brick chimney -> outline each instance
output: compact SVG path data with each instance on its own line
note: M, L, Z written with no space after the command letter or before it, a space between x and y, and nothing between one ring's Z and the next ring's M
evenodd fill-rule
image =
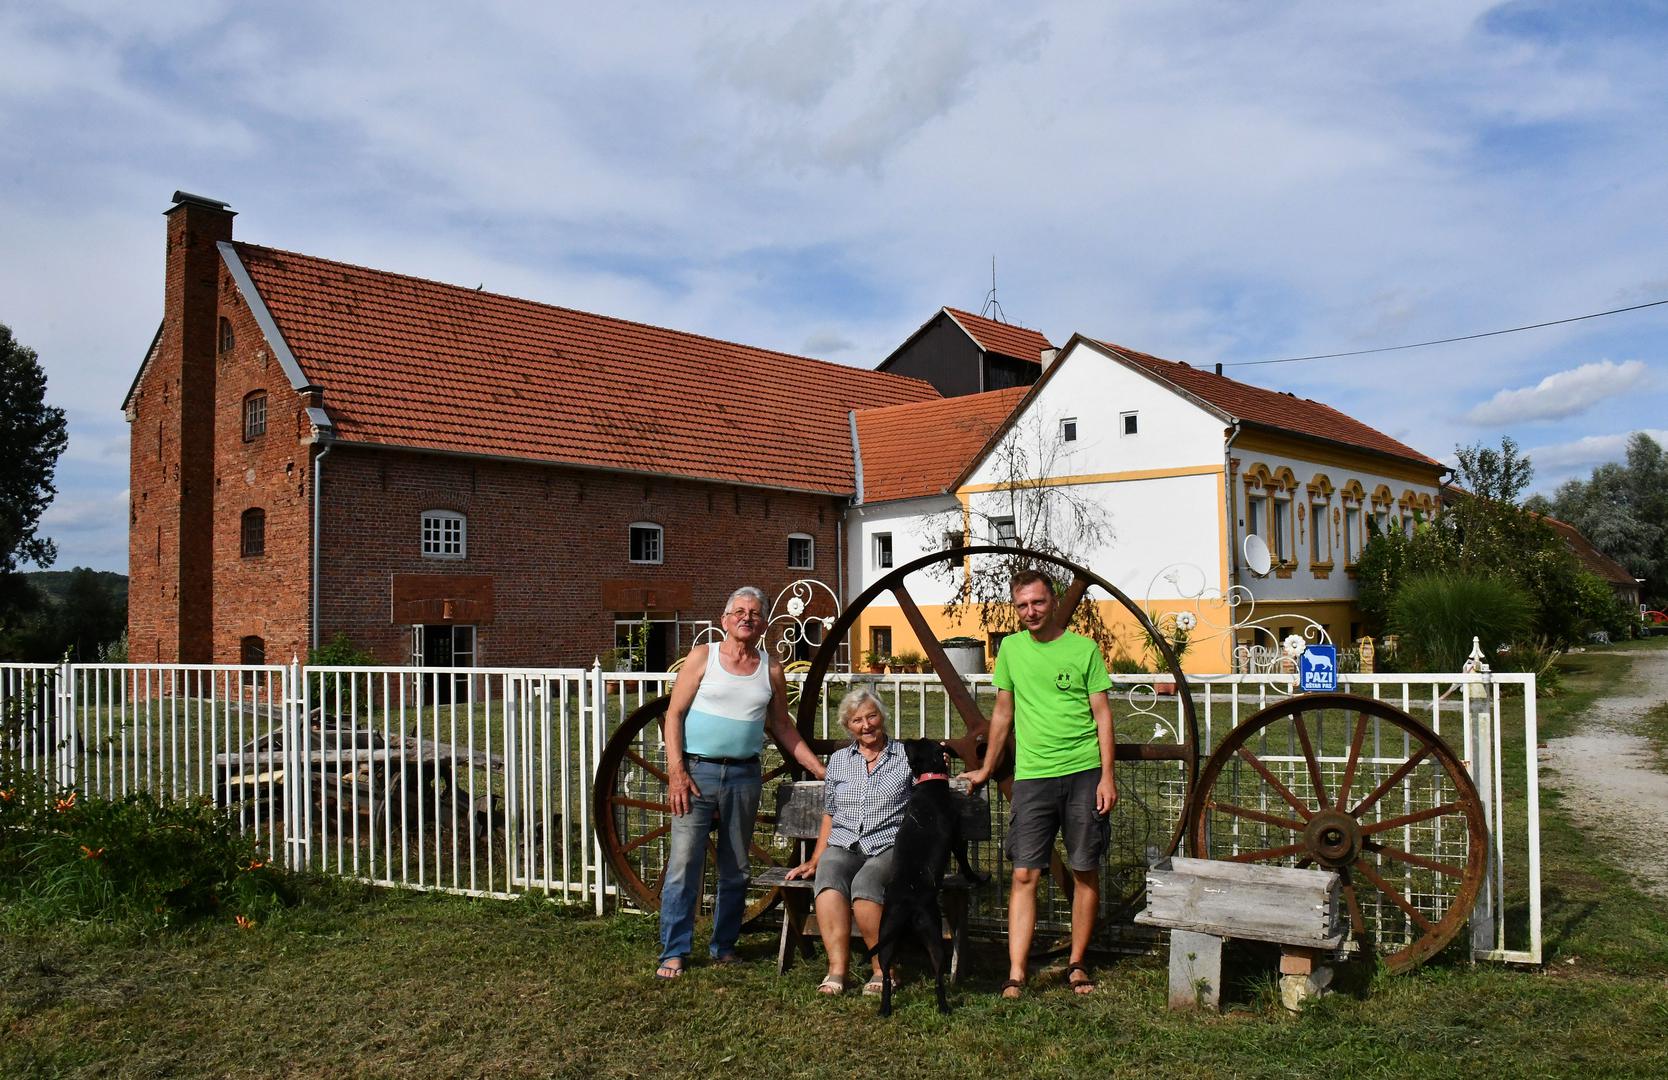
M130 556L130 649L135 661L210 662L212 657L215 386L220 258L216 244L231 239L233 213L224 202L177 191L167 215L164 319L153 359L132 402Z

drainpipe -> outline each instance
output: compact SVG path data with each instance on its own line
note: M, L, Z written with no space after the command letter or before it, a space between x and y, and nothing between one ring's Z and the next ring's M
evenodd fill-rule
M320 614L319 610L320 592L320 546L322 507L321 496L322 461L332 448L330 442L326 442L313 458L311 593L311 648L315 650L319 647Z

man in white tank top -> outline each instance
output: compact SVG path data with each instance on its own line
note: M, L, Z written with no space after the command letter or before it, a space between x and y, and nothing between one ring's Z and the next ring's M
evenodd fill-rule
M718 876L710 954L715 963L734 962L749 875L749 848L754 832L762 785L760 756L767 731L800 766L820 780L825 765L799 735L786 709L786 683L781 664L763 649L767 628L763 593L751 586L738 589L728 600L721 621L726 636L717 646L697 645L679 669L664 725L672 825L660 908L661 954L657 977L671 979L682 975L692 949L695 910L701 896L707 838L718 821L717 865Z

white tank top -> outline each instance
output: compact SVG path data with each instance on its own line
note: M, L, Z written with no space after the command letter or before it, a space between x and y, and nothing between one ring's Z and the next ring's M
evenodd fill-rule
M685 717L684 736L684 753L713 757L746 758L759 755L763 747L766 715L772 694L768 656L759 649L757 670L750 676L737 675L724 668L718 647L710 646L704 670L694 699Z

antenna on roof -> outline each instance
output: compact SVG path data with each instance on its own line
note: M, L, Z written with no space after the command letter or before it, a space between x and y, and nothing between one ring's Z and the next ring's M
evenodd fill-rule
M996 295L996 259L993 254L991 262L991 287L986 296L980 312L981 317L992 317L1006 324L1007 320L1005 314Z

